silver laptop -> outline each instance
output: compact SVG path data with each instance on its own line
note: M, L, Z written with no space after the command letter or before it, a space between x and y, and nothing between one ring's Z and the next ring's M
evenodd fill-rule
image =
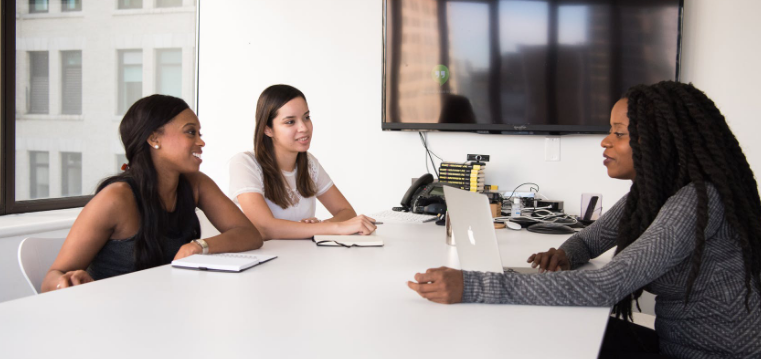
M445 197L460 265L462 270L503 273L505 271L512 271L522 273L538 273L537 269L528 267L522 268L505 268L502 263L488 199L484 194L466 191L447 186L443 186Z

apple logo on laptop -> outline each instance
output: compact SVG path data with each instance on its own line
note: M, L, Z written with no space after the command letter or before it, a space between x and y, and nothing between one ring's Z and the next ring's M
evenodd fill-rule
M468 231L467 231L469 239L472 245L476 245L475 240L473 233L472 228L473 227L469 226Z

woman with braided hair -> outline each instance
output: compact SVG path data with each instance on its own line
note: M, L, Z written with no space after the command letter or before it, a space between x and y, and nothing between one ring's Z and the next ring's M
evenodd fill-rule
M593 224L569 238L561 247L532 255L527 260L542 273L525 275L474 272L440 268L417 274L409 286L425 298L440 303L475 302L570 306L614 306L615 317L609 322L600 357L665 357L688 358L729 357L761 357L761 202L753 173L737 141L717 107L704 93L689 84L667 81L652 85L633 86L614 106L611 115L611 133L601 142L609 177L632 181L631 191ZM632 304L644 290L656 295L656 332L631 324ZM608 264L597 270L573 270L615 246L615 256Z

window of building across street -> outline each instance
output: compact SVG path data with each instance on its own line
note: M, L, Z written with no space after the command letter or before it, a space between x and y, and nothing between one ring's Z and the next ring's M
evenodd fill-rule
M119 135L119 125L122 118L135 101L152 94L164 94L182 98L195 110L197 2L193 0L18 0L2 2L2 57L3 109L1 142L3 170L1 178L0 214L84 206L102 180L121 171L122 164L128 162Z

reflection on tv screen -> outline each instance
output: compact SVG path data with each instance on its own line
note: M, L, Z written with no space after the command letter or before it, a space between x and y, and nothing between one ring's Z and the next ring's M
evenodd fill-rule
M607 126L611 107L629 87L638 84L677 79L680 16L679 0L627 0L521 1L505 0L479 1L387 0L384 84L384 124L419 124L542 125L578 126Z

